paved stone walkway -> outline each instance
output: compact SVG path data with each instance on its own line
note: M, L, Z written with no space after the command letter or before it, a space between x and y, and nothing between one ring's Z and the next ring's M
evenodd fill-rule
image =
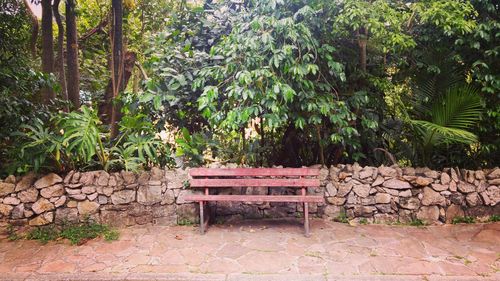
M422 227L371 225L350 226L345 224L313 220L312 225L312 235L309 239L302 235L301 225L296 221L247 221L238 223L210 226L207 234L200 236L197 227L189 226L164 227L158 226L138 226L120 229L121 236L118 241L108 242L101 240L93 240L81 246L72 246L67 242L53 242L43 245L35 241L7 241L4 237L0 238L0 279L7 280L288 280L496 280L500 280L500 223L489 224L457 225Z

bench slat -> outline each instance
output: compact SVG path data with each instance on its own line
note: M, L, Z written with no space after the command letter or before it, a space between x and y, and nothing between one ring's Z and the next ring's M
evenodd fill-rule
M190 179L190 186L199 188L200 187L315 187L320 186L320 181L317 179Z
M194 168L189 171L190 175L194 177L200 177L204 176L208 177L215 176L319 176L319 169L307 168L213 168Z
M251 202L301 202L316 203L320 203L324 202L324 197L320 196L313 196L291 195L189 195L185 197L185 200L190 201L228 201Z

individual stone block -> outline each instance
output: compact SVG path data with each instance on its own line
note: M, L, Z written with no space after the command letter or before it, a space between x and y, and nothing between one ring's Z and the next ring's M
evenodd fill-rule
M125 204L135 201L136 193L134 190L122 190L120 191L114 192L111 196L111 200L114 205Z
M22 191L18 193L18 197L22 203L29 203L36 202L39 192L37 189L33 188L29 188L29 189Z
M41 198L33 204L31 208L36 214L40 214L47 211L53 210L55 207L50 201L44 198Z
M50 186L60 183L62 183L63 179L59 176L57 174L51 173L37 180L34 184L35 188L40 189Z

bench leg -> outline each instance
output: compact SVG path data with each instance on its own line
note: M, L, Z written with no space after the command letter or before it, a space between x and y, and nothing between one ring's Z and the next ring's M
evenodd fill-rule
M201 201L199 202L200 206L200 230L201 234L204 234L205 230L205 226L204 213L204 206L203 201Z
M308 237L310 236L309 229L309 212L308 203L304 203L304 222L305 236Z

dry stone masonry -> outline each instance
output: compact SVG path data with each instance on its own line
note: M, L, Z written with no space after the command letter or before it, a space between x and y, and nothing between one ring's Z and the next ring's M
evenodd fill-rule
M82 172L72 171L63 177L53 173L41 176L30 173L20 177L10 176L0 181L0 223L37 226L68 221L76 221L88 218L115 226L122 226L151 223L165 225L197 222L198 216L198 205L184 200L185 196L197 191L188 188L188 170L166 170L155 168L149 171L136 174L125 171L109 173L105 171ZM363 167L355 164L333 166L329 169L321 168L320 177L322 188L309 188L308 193L325 196L325 204L312 204L310 210L315 216L330 219L342 216L357 220L363 219L373 223L406 223L416 219L431 223L449 223L457 216L487 217L493 214L500 214L500 168L474 171L449 168L442 171L434 171L427 168L375 167ZM296 216L301 216L302 206L294 203L265 203L213 202L208 206L217 219L225 219L237 216L254 218ZM297 190L289 188L276 189L229 188L219 191L225 194L253 194L266 193L295 194Z

